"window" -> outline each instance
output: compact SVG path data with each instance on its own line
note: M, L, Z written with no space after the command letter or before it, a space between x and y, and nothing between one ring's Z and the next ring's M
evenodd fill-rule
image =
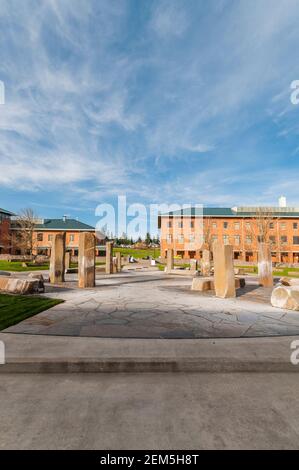
M270 229L274 229L274 224L272 221L270 224L269 222L269 227Z
M239 230L240 228L240 223L239 222L235 222L234 224L234 228L235 230Z
M250 230L251 229L251 225L250 222L246 222L245 225L246 230Z
M213 242L217 240L218 240L218 236L216 235L212 235L211 239L212 241Z
M299 245L299 236L294 236L293 239L293 245Z
M247 235L246 238L246 244L249 245L252 243L252 237L249 235Z
M293 224L293 229L296 230L298 229L298 223L296 222L294 223Z
M70 242L74 242L74 234L70 234Z
M215 222L212 223L212 228L215 229L217 229L217 223Z
M182 244L183 242L184 244L184 236L183 235L179 235L178 238L178 243Z
M223 235L223 240L224 244L229 244L229 236L227 235Z
M170 228L172 227L172 222L170 221L167 222L167 227Z
M50 234L48 236L48 241L52 241L53 240L53 236L54 235Z
M190 223L190 227L193 228L194 228L194 221L191 221Z
M172 235L167 235L167 242L170 243L172 242Z
M286 245L287 243L287 236L281 236L280 239L281 239L281 243L282 245Z
M226 229L228 228L228 222L223 222L223 228Z
M240 236L239 235L235 235L234 240L235 238L235 245L240 245Z
M181 221L179 222L178 223L178 228L183 228L183 222Z
M190 242L194 242L195 240L195 235L194 234L190 234L189 239Z
M43 233L38 233L37 236L37 241L43 241Z
M269 240L271 244L275 244L276 242L276 237L274 236L269 236Z
M283 230L287 229L286 228L286 224L284 222L280 224L280 228Z

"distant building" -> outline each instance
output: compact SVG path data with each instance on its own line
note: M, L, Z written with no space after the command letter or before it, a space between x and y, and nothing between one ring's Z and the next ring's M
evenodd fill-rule
M79 234L82 232L91 232L95 233L95 228L76 219L64 217L60 219L45 219L37 220L34 231L33 244L34 245L33 254L38 255L45 255L49 256L51 252L52 242L54 235L62 232L66 232L66 251L71 252L73 256L78 256L79 240ZM11 227L12 237L12 251L14 255L23 254L21 249L18 246L18 233L20 229L16 223ZM105 254L105 241L97 239L96 255L101 257L101 254Z
M273 262L294 263L299 263L299 208L287 207L285 198L281 196L278 207L245 207L223 208L203 208L203 213L195 209L170 212L159 216L158 224L161 231L161 256L165 257L168 249L173 249L175 255L187 259L193 258L200 259L202 255L202 248L211 248L214 240L221 240L226 244L233 244L234 259L247 262L257 262L258 242L265 241L271 244ZM197 235L200 231L203 236L203 244L197 243Z
M7 210L3 209L0 208L0 254L3 254L10 253L10 231L11 217L15 215L15 214Z

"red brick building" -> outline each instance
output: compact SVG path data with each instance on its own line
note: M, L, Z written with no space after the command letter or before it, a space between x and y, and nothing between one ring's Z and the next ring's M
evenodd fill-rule
M10 234L11 218L14 214L11 212L0 208L0 254L5 254L10 253Z
M299 263L299 208L283 207L236 207L234 208L203 208L203 211L194 209L170 212L159 216L159 227L161 231L161 256L165 257L168 249L173 249L175 255L187 259L193 258L200 259L203 248L211 248L214 240L221 240L225 243L233 245L235 259L247 262L257 262L258 241L265 241L270 243L272 248L272 258L274 262L293 263ZM263 223L266 227L265 233L261 234ZM202 240L197 236L202 233Z

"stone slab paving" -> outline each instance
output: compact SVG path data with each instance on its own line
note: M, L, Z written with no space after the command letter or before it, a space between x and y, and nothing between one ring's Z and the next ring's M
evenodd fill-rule
M50 335L127 338L213 338L299 335L299 313L273 308L270 304L271 288L260 288L255 278L247 277L247 288L238 291L236 299L216 299L211 292L198 292L190 290L192 278L167 275L161 271L143 269L138 271L126 270L121 273L113 275L97 274L96 287L91 289L77 289L76 275L66 275L67 282L62 286L47 286L45 296L64 299L65 302L5 330L5 332Z

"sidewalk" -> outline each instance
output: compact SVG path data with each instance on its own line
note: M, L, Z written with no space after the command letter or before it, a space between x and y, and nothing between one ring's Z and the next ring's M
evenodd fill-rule
M299 366L294 366L290 361L291 350L290 345L297 337L218 339L167 340L163 339L123 339L70 337L0 333L0 340L4 342L6 354L6 363L0 366L0 373L14 372L23 373L109 372L295 372L299 371Z

